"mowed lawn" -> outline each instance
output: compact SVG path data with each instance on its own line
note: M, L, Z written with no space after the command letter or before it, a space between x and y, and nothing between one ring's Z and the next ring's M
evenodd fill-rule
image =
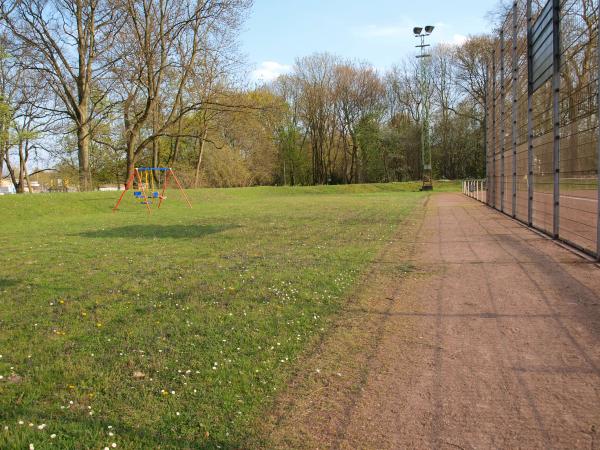
M117 193L62 194L0 197L0 448L112 448L242 448L249 437L256 441L256 423L297 367L300 356L315 344L320 333L325 333L355 282L400 223L422 202L424 194L409 191L416 185L383 185L301 188L260 188L188 191L194 206L189 210L173 190L162 209L150 215L128 194L119 213L110 212Z

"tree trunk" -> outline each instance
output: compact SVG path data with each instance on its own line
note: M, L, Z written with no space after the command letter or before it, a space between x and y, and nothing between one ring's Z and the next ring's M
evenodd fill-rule
M89 160L90 128L87 119L87 113L82 115L82 123L78 126L77 133L78 156L79 170L79 178L80 190L86 191L91 189L91 178L89 164Z
M196 167L194 182L194 188L197 188L198 186L202 161L203 157L204 148L205 144L205 140L207 136L207 129L205 129L201 138L200 139L200 143L199 154Z
M133 140L128 140L127 144L126 157L126 168L127 168L126 172L125 183L128 181L134 172L135 166L135 145Z

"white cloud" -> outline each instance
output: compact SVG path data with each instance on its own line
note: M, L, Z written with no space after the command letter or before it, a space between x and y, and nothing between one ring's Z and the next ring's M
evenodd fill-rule
M290 72L292 69L292 65L282 64L275 61L265 61L260 64L258 68L252 72L252 78L256 81L268 82L274 80L279 76L286 73Z
M459 46L463 44L468 40L467 36L466 36L459 34L454 34L451 39L447 39L443 41L443 43L452 45Z

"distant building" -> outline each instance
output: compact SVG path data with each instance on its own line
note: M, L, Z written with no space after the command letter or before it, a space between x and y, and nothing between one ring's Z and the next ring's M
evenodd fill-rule
M0 195L13 194L17 193L16 192L12 182L11 182L7 180L0 180Z
M125 188L121 185L111 185L107 184L105 185L100 185L98 188L99 191L120 191L124 189Z

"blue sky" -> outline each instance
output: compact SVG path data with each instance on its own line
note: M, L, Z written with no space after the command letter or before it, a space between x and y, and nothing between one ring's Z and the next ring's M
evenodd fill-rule
M414 26L433 24L436 28L431 38L431 43L445 42L452 43L460 42L466 35L484 32L489 26L485 15L497 5L497 0L431 0L427 1L379 0L360 1L351 0L256 0L241 35L242 50L246 55L253 71L252 76L254 81L268 80L290 69L296 58L314 53L327 51L345 57L368 61L379 70L385 70L414 50L414 40L411 31Z

